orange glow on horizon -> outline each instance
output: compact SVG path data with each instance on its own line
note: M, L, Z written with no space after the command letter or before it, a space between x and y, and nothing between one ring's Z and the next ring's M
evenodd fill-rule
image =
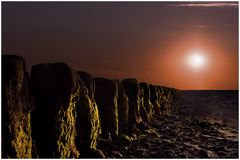
M180 42L171 43L173 47L164 55L160 54L152 60L152 66L159 68L155 71L161 74L158 76L152 77L152 83L165 85L181 89L192 90L192 89L203 90L209 89L218 90L219 88L223 90L236 89L238 88L238 55L233 56L229 56L216 42L212 41L201 41L200 45L196 45L196 43L192 44L188 42L197 42L197 38L193 41L186 39ZM191 55L195 54L195 51L196 51L200 54L193 58L191 63L192 67L190 67L187 61ZM194 58L199 58L198 60L194 59Z
M238 71L239 25L238 2L231 6L201 6L178 6L182 3L171 2L172 6L157 2L145 3L112 3L90 3L43 3L39 4L33 3L2 3L2 54L16 54L25 57L27 67L29 72L32 65L49 62L64 62L71 66L74 70L79 70L88 72L94 76L103 77L114 79L136 78L140 82L145 82L163 86L167 86L187 90L238 90ZM44 14L42 11L44 5Z

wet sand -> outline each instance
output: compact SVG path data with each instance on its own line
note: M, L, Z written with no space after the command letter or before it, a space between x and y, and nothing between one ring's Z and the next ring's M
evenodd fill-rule
M215 122L225 125L232 126L230 127L238 128L238 91L182 91L181 94L181 104L179 110L181 113L189 115L202 120L206 120L214 123Z
M107 157L112 158L238 158L238 91L181 91L181 99L179 105L179 112L168 114L164 116L155 117L149 129L140 131L134 135L132 135L132 141L130 145L125 145L117 143L112 143L108 140L100 141L99 147Z

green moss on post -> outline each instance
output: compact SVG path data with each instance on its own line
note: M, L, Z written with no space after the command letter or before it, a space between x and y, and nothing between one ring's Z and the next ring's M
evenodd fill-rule
M96 103L89 98L87 94L82 94L80 95L80 99L77 103L77 136L76 143L78 148L86 150L92 148L96 149L98 137L101 132L101 128L100 123L99 112Z
M140 90L138 82L136 79L124 79L123 81L122 79L122 84L129 99L129 118L128 116L129 124L129 133L133 133L137 128L137 127L142 121L142 119L140 113L140 105L141 101L140 96Z
M157 86L151 85L151 84L149 85L151 97L150 99L152 104L153 104L154 108L155 114L159 115L162 114L160 102L159 104L159 96L160 96L158 92Z
M77 104L77 137L76 141L77 147L81 150L88 150L87 152L91 149L96 149L97 144L99 136L101 132L101 126L100 122L99 111L96 103L94 98L95 88L95 83L92 76L88 73L81 71L77 71L78 75L80 76L79 83L83 89L83 92L79 95L80 99Z
M32 72L31 77L33 89L37 104L36 108L33 112L32 117L33 121L33 136L35 140L39 157L40 158L76 158L79 156L79 152L76 147L75 143L76 133L76 116L77 118L76 109L76 104L79 99L79 95L82 91L82 89L78 82L78 77L74 76L75 72L70 69L66 64L62 63L56 63L54 64L44 64L36 65L32 67Z
M76 131L74 125L75 127L76 119L76 105L73 101L73 98L76 96L71 95L70 102L68 109L65 111L63 107L61 107L57 116L57 126L59 126L59 131L57 132L58 136L57 144L58 146L58 152L60 156L60 158L64 158L73 156L74 157L78 157L79 155L79 154L76 148L75 143Z
M31 117L30 113L33 108L33 104L29 91L28 80L25 68L25 63L23 57L11 55L2 55L2 95L3 93L2 102L2 158L32 158L32 148L31 125Z
M147 120L144 121L150 122L155 112L154 107L154 106L151 101L151 94L149 84L145 83L147 82L142 82L141 84L140 82L140 87L143 91L143 106L144 106L143 110L146 110L144 111L143 112L146 112L148 117ZM141 113L142 111L141 109Z
M129 105L129 100L121 83L121 81L117 81L118 83L118 128L119 134L126 134L128 131L128 121Z
M118 109L117 105L118 101L118 88L117 83L115 80L111 80L103 78L94 78L94 79L96 83L95 98L99 111L101 122L102 133L102 137L107 138L111 133L112 138L118 135Z

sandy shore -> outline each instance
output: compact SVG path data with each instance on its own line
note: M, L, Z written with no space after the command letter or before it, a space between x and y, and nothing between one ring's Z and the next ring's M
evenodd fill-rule
M181 113L190 116L203 120L206 120L213 123L215 122L219 123L223 125L227 125L238 129L238 91L182 91L181 94L181 104L179 110Z
M180 112L170 114L160 117L156 117L148 129L140 131L134 135L132 135L133 139L130 145L125 145L117 143L111 143L108 140L100 141L99 147L107 157L112 158L238 158L238 97L237 92L217 91L183 91L181 102L179 108Z

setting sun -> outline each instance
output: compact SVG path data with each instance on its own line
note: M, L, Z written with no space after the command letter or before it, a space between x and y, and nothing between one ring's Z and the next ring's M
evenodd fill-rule
M205 56L204 58L203 54L199 53L194 53L190 55L187 59L187 64L192 68L198 69L204 67L205 63Z

